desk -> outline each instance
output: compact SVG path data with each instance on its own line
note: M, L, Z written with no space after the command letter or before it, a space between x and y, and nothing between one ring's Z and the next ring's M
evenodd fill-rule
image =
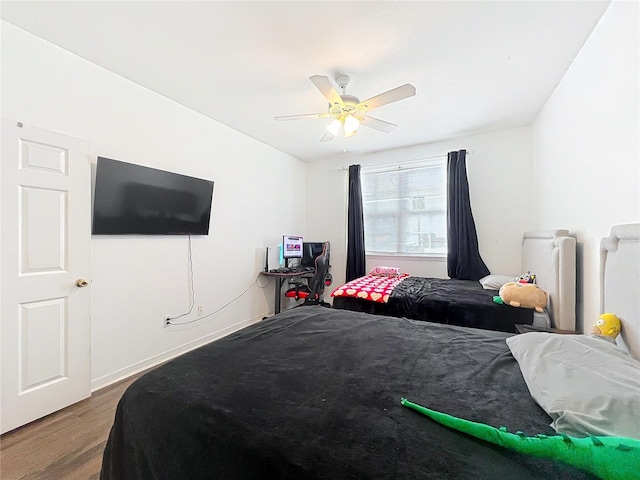
M288 279L292 279L297 277L308 278L312 277L315 273L315 269L310 271L301 271L284 273L280 272L276 272L268 271L269 272L262 271L259 273L270 278L272 277L276 279L275 296L274 313L276 314L280 312L281 308L281 289L284 281Z

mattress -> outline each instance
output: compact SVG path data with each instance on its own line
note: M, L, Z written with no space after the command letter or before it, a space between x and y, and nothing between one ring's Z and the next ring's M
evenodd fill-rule
M418 277L410 276L403 279L393 288L386 303L374 302L355 297L339 296L334 297L333 304L335 308L408 318L439 323L515 333L515 324L533 324L533 310L498 304L493 301L493 297L498 295L498 290L484 289L478 281Z

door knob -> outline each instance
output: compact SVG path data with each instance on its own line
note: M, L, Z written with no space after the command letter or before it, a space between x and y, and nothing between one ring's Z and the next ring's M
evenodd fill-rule
M86 279L82 278L78 278L80 279L76 280L76 286L82 288L88 286L88 282L89 283Z

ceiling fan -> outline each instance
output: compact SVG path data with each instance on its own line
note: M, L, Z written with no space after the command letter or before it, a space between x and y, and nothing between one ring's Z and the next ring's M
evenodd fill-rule
M333 118L332 122L326 126L327 131L321 139L322 142L330 141L342 130L345 138L355 135L360 124L367 126L386 133L392 131L397 125L371 117L365 114L378 107L415 95L417 90L410 84L406 84L360 102L356 96L346 94L346 88L350 82L350 78L345 75L339 75L336 79L336 83L343 93L339 95L328 77L319 75L308 77L329 102L328 112L320 113L284 116L275 117L276 120L292 120L312 118Z

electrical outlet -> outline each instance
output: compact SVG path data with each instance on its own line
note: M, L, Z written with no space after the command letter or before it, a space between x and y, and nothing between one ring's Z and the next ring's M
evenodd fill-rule
M198 316L200 316L204 315L204 305L200 305L199 307L198 305Z
M165 328L169 326L170 326L170 322L171 318L170 316L165 316L163 319L163 325Z

